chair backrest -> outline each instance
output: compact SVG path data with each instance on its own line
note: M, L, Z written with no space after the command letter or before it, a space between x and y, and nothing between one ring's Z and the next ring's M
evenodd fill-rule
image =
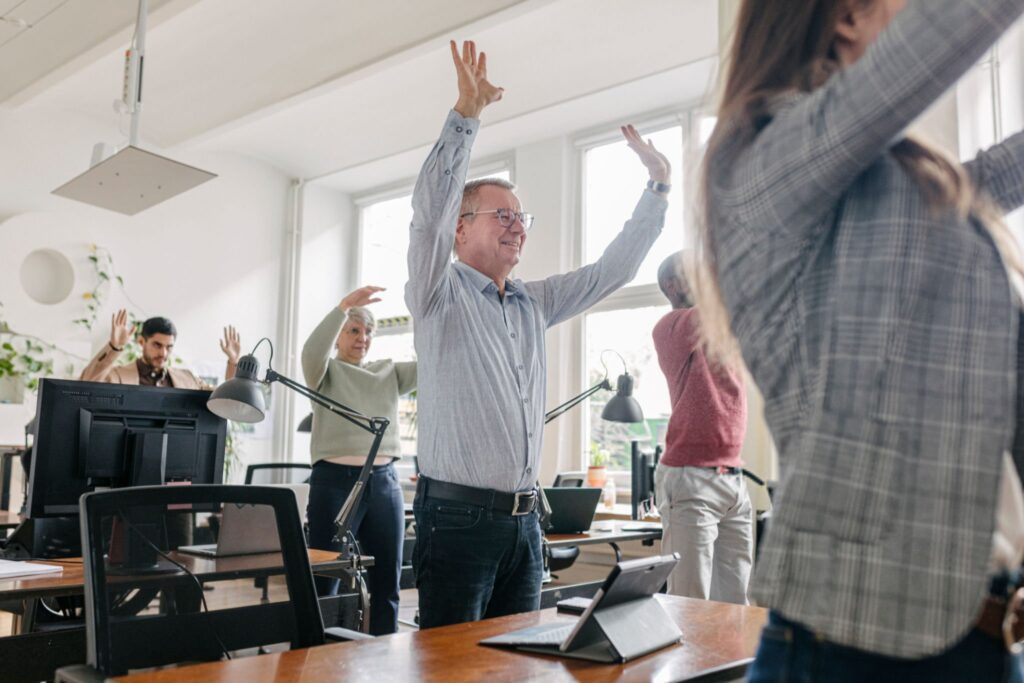
M246 472L245 484L256 484L260 485L275 484L306 483L310 477L312 466L307 463L264 463L248 465Z
M307 647L324 643L323 626L294 493L281 487L197 485L126 488L85 494L79 502L85 579L87 662L104 675L121 675L132 669L195 661L220 660L225 652L287 642L293 647ZM174 528L191 519L192 511L211 511L226 505L271 506L276 527L264 532L278 534L281 552L211 559L178 552ZM202 587L211 584L226 586L217 595L231 594L232 605L208 610ZM271 584L270 602L260 603L261 592L247 578L265 576ZM273 580L283 574L284 582Z
M561 488L569 488L582 487L586 480L586 472L563 472L557 474L552 487Z

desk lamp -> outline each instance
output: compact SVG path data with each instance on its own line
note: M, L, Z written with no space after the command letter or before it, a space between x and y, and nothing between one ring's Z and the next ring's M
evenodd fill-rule
M253 352L240 358L234 378L219 385L212 393L207 403L209 410L220 417L239 422L252 423L262 421L265 416L263 386L277 382L296 392L373 435L374 439L355 485L339 511L335 520L336 530L334 541L343 544L339 559L350 560L356 555L351 530L352 519L369 477L383 436L390 420L380 417L368 417L297 382L274 371L271 367L273 348L268 339L264 338L254 347ZM254 354L259 345L265 341L272 347L267 371L263 379L259 379L260 365Z

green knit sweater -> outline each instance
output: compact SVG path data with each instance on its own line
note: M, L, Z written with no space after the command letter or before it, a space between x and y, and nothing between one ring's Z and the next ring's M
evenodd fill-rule
M394 362L388 359L354 365L333 356L336 341L347 316L338 308L334 308L315 329L303 347L301 362L307 386L365 415L384 417L391 421L380 446L379 456L401 457L397 410L399 397L415 389L417 381L417 366L415 362ZM311 442L311 461L315 463L322 459L340 456L366 456L373 440L371 434L314 403Z

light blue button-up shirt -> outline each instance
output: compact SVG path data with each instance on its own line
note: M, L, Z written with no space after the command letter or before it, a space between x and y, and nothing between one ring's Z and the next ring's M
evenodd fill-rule
M538 478L545 406L546 366L545 329L580 313L631 280L662 230L667 200L645 190L630 220L595 263L571 272L532 282L507 280L503 298L492 279L462 262L452 262L451 254L472 144L478 132L479 121L450 112L440 138L424 162L414 192L405 300L414 318L415 346L419 363L418 410L418 460L421 473L430 478L470 486L509 492L532 488Z

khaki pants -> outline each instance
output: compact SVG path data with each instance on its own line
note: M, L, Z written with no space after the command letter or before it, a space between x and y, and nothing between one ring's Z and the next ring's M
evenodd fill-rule
M662 544L664 553L679 552L680 560L667 582L670 594L748 605L748 587L753 555L752 508L742 474L721 474L711 469L696 467L670 467L659 464L655 474L656 501L664 529Z

